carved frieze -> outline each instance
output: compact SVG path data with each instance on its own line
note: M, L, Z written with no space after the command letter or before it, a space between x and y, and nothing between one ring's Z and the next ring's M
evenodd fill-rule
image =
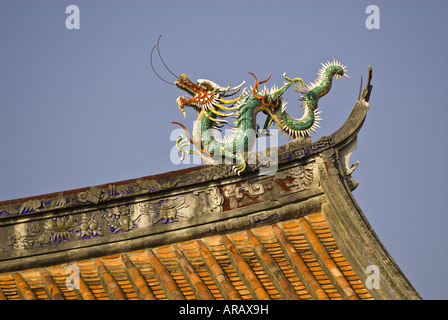
M248 180L232 184L225 185L220 187L225 197L225 202L224 207L227 209L234 209L258 203L269 201L274 201L280 197L289 194L299 192L317 187L319 184L317 177L315 162L311 161L302 165L298 165L284 170L279 171L272 176L260 178L259 180Z
M282 163L293 160L303 158L315 153L320 152L334 145L336 143L332 137L325 137L325 136L316 141L316 142L304 145L298 145L297 148L293 148L283 153L279 154L279 158Z
M15 227L15 230L11 236L9 245L15 249L24 249L33 247L35 242L37 238L37 235L39 231L35 225L31 225L27 226L22 224Z
M64 196L61 192L56 196L52 198L40 199L32 199L21 203L5 205L0 207L0 217L42 212L58 209L70 208L83 205L104 203L128 196L157 192L181 186L192 185L198 183L228 177L236 174L227 166L209 166L193 172L156 179L138 179L130 183L119 185L111 185L105 188L93 187L84 191L76 192Z
M197 205L195 211L196 216L201 216L205 214L221 213L223 210L222 204L223 206L224 199L217 187L210 187L205 190L192 192L198 197ZM200 197L201 193L205 196Z
M273 185L271 181L267 179L262 180L250 182L251 181L245 181L241 183L231 184L222 187L224 194L228 201L230 209L234 209L255 203L271 199L271 197L265 195L266 191L273 189Z
M286 170L275 173L275 179L284 181L289 190L282 190L281 194L287 194L297 192L316 187L319 185L319 181L316 177L316 165L314 161L303 165L296 166Z
M86 240L101 237L111 237L115 235L136 230L147 229L150 234L152 226L170 224L205 215L218 214L222 212L224 199L217 187L209 187L204 189L184 194L159 199L113 206L102 209L71 214L62 213L55 217L40 219L36 216L36 220L27 223L13 224L0 228L0 235L3 239L7 239L7 247L0 248L2 252L8 252L12 250L20 250L46 246L51 246L63 243ZM83 192L80 198L90 202L95 195L98 199L102 199L104 194L96 192ZM37 200L33 207L38 208Z
M110 208L102 211L102 216L105 220L109 228L112 233L126 232L135 227L132 222L130 218L134 210L134 205L133 204L129 205L123 205Z
M73 203L95 203L99 204L147 188L152 190L179 185L187 181L183 179L194 179L195 183L205 181L226 174L220 167L210 166L199 175L195 175L165 179L141 181L121 186L111 186L105 189L95 188L87 189L67 197L59 193L56 197L43 200L29 200L15 209L18 215L35 212L56 206L60 209L46 216L34 215L22 219L20 224L8 223L2 226L0 221L0 237L5 240L1 251L5 253L18 250L28 250L61 244L77 246L77 242L93 240L103 242L108 242L118 235L140 231L151 234L153 228L158 228L158 233L166 226L168 231L171 225L197 218L206 219L227 211L263 203L276 203L282 196L310 189L319 185L313 161L282 170L271 176L264 176L216 186L208 186L192 191L144 200L125 202L121 200L119 205L101 206L96 209L91 206L84 210L71 210ZM216 226L218 229L232 226L238 229L243 224L272 219L271 214L265 217L261 213L246 219L231 219Z
M78 234L79 238L84 239L88 238L87 239L98 236L102 236L103 232L101 226L97 220L96 215L81 214L80 219L80 223L77 227L76 231Z
M27 214L41 212L46 212L52 210L69 208L86 205L95 205L111 201L125 197L157 192L178 187L185 186L194 185L198 183L234 176L236 173L231 170L231 166L204 166L198 170L177 174L169 175L165 177L140 179L124 184L114 184L107 187L92 187L88 189L77 192L67 192L68 194L60 193L56 196L43 199L34 199L28 200L22 203L8 204L0 207L0 217ZM278 162L281 163L305 157L315 153L321 152L335 144L335 141L330 137L324 137L313 143L297 146L297 149L292 148L278 155ZM257 155L257 161L249 170L254 171L261 168L269 167L271 159L266 163L260 162ZM273 148L272 152L278 152L278 148ZM268 156L260 159L270 159ZM275 168L277 168L277 162L275 162Z
M190 205L186 203L185 196L179 196L179 197L164 199L163 200L140 203L136 205L139 209L139 211L135 212L132 218L136 226L143 227L156 225L157 223L164 224L177 222L181 219L185 219L189 218L189 212L186 210Z

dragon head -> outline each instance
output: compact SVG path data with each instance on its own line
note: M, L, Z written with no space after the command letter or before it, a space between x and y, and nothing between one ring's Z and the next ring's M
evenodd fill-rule
M221 98L236 94L244 84L244 82L235 87L228 86L226 87L222 87L209 80L203 79L198 79L196 83L192 82L185 73L181 73L175 83L176 87L188 93L192 97L187 97L181 96L177 98L176 102L181 112L186 116L184 108L188 106L192 107L199 111L202 110L207 110L216 107L220 102L227 103L227 101Z

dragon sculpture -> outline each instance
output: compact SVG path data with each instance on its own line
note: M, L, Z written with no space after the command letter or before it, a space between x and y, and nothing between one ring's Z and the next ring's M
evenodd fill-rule
M283 74L286 81L282 87L278 88L274 86L270 89L260 89L258 86L269 81L271 75L265 80L259 82L255 74L249 73L254 77L255 83L249 92L246 87L238 97L232 97L241 91L244 82L235 87L223 87L210 80L198 79L195 84L183 73L176 77L175 86L192 96L190 97L181 96L177 98L177 106L185 117L185 107L191 107L196 111L197 115L191 137L185 126L178 122L172 122L181 126L185 132L185 136L180 136L175 143L181 154L181 161L188 154L198 154L207 164L229 163L233 166L233 170L239 174L245 170L247 151L251 150L258 135L257 114L261 111L268 115L262 130L267 131L273 121L282 132L292 138L307 137L319 127L318 122L320 120L318 106L319 99L326 95L331 88L333 78L340 78L346 76L347 68L336 60L322 64L316 80L306 86L302 78L290 78ZM295 83L294 91L301 94L300 100L304 111L301 118L295 118L286 113L286 102L281 98L285 91ZM231 133L223 137L219 134L223 125L229 122L225 119L231 116L234 120ZM164 63L159 51L159 56L167 69L175 76ZM153 67L154 72L164 81L156 72Z
M197 117L191 139L185 126L178 122L172 122L181 126L185 131L187 137L181 137L175 142L183 157L187 154L198 154L207 163L221 163L223 157L227 159L235 159L237 163L233 168L238 174L245 170L246 164L244 153L251 149L255 142L258 127L256 120L257 113L262 111L268 115L263 129L267 130L272 122L278 125L279 130L293 138L304 137L308 136L311 131L316 132L320 118L318 108L318 100L328 93L331 87L333 77L339 78L346 74L346 67L336 61L324 63L316 81L307 86L301 78L292 79L283 74L286 83L278 90L275 86L269 90L265 89L259 91L259 85L268 81L270 77L260 83L254 74L250 73L255 78L255 84L250 93L246 94L244 89L241 95L231 100L224 99L239 92L244 82L236 87L222 87L209 80L200 79L195 83L189 80L186 74L181 74L174 84L179 88L193 96L187 99L183 96L177 98L177 105L185 117L185 107L192 107L197 111ZM299 86L304 109L303 117L297 119L289 115L286 111L286 103L282 99L282 94L293 84L295 84L295 92ZM235 116L236 120L232 133L222 138L215 132L221 128L223 123L227 123L225 118L231 115ZM231 114L222 113L229 110L235 111ZM237 103L236 105L227 106L225 105Z

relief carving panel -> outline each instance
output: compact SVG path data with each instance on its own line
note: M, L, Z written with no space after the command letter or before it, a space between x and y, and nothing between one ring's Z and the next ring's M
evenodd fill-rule
M205 189L184 194L160 199L120 205L103 209L74 214L62 214L56 217L26 223L14 224L0 228L0 236L6 240L7 246L0 248L0 252L9 252L13 250L21 250L54 245L70 242L86 240L99 237L110 237L114 235L139 229L148 229L148 233L151 233L151 227L158 225L170 224L209 214L218 214L222 212L224 199L217 187L209 187ZM89 195L84 192L79 197L88 201L93 201L94 194L100 199L102 193L94 192ZM38 202L29 204L35 208L39 206Z
M277 172L274 176L264 178L257 180L250 180L227 185L220 187L225 197L224 210L230 210L267 201L273 201L282 196L314 188L320 185L317 176L316 167L314 161Z

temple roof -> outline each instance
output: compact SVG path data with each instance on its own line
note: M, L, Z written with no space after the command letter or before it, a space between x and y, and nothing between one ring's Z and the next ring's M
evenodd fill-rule
M0 203L0 300L41 299L258 299L421 299L379 240L350 192L358 185L351 176L357 165L350 166L350 156L356 147L356 137L366 117L369 106L371 71L370 66L368 81L345 124L333 134L315 141L294 141L282 147L269 149L268 155L277 154L276 170L266 174L269 166L258 153L252 154L256 159L242 175L238 176L227 166L203 166L121 182Z

